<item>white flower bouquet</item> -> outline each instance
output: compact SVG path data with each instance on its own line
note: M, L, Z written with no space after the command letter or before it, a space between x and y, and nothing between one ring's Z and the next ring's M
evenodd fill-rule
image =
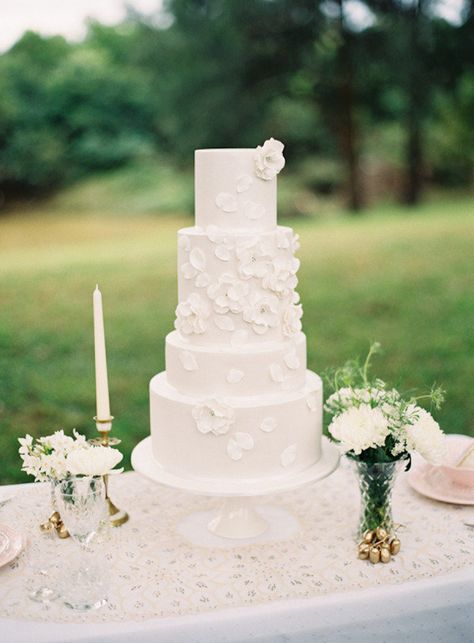
M444 391L435 385L427 395L403 395L380 379L369 375L371 360L381 347L376 342L370 348L365 362L350 361L341 367L326 373L325 378L330 394L325 403L324 408L328 421L328 432L348 458L353 460L359 481L362 502L359 534L381 527L391 531L393 524L391 509L391 491L397 470L402 464L407 471L411 464L411 452L416 451L432 464L439 464L443 461L446 437L430 413L418 404L422 400L430 402L432 407L439 409L444 399Z
M72 437L66 435L62 429L50 435L36 439L29 435L19 439L20 444L19 453L23 463L22 470L31 475L39 482L64 480L72 475L97 476L120 472L121 470L112 469L122 460L122 454L116 449L100 446L93 446L87 442L86 438L75 430Z

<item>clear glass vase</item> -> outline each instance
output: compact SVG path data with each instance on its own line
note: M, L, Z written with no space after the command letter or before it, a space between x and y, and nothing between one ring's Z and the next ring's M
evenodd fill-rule
M406 466L406 459L393 462L371 464L359 461L352 461L359 483L361 504L357 536L361 537L367 530L373 530L380 526L391 532L394 525L392 514L392 492L398 472Z

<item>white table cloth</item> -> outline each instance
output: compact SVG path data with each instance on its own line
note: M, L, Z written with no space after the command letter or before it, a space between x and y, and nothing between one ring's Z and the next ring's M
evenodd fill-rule
M357 489L350 472L342 468L320 484L259 500L271 526L267 534L245 542L224 541L206 533L205 523L219 502L215 499L195 497L156 485L131 472L113 480L112 498L131 513L130 523L116 530L109 548L111 584L109 607L88 614L76 613L57 603L46 609L27 599L25 592L26 562L21 558L0 571L0 642L81 641L188 642L287 641L411 641L474 641L474 530L464 526L462 522L474 519L474 508L443 505L416 495L401 476L394 495L395 518L407 526L400 532L402 551L390 564L373 566L356 558L352 533L357 519ZM36 485L0 489L0 499L12 491L17 497L0 510L0 521L13 522L34 536L38 519L48 513L48 488ZM58 542L58 556L67 557L74 542Z

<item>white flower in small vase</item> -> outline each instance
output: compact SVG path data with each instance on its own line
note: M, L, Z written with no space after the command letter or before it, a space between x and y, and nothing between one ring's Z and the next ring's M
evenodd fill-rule
M296 274L300 264L299 260L295 258L288 259L277 255L269 264L268 272L263 276L262 283L263 287L271 290L281 297L288 295L297 285L298 281Z
M341 447L344 452L352 451L355 455L359 455L362 451L379 446L383 446L389 433L389 425L387 419L379 408L373 408L367 404L361 404L360 406L349 408L334 418L328 428L329 433L341 444Z
M301 318L303 314L302 305L300 304L289 304L284 310L283 314L282 323L282 331L285 336L291 337L301 331L302 327Z
M418 406L413 405L407 410L413 419L412 423L406 426L407 440L407 446L421 454L431 464L438 465L442 463L446 454L446 448L445 435L439 425L428 411Z
M261 335L266 333L269 329L277 327L279 322L279 300L275 295L269 294L262 294L257 291L253 291L249 297L248 302L243 311L243 319L251 325L255 333Z
M257 238L253 238L242 242L236 247L236 254L239 266L238 267L240 276L244 279L249 279L253 277L260 279L266 275L269 269L268 267L269 263L275 255L275 249L271 244L262 242Z
M235 414L234 409L223 402L215 399L209 399L195 406L192 411L192 415L196 422L196 426L199 431L204 434L211 433L216 436L225 434L229 431L235 420Z
M255 173L260 179L268 181L274 179L278 173L282 170L285 165L285 159L283 155L284 144L273 138L269 138L263 145L256 148L255 159Z
M185 301L180 303L176 309L176 313L175 328L182 333L187 334L201 334L205 332L207 328L207 321L210 315L210 311L209 306L205 300L197 293L192 293Z
M224 314L230 311L234 313L238 313L242 311L247 296L250 288L248 283L228 273L224 273L219 279L217 283L210 285L207 290L207 294L214 303L214 310L220 314Z
M67 458L67 463L69 471L72 475L92 477L97 476L101 476L119 473L124 469L113 469L123 458L122 453L115 448L103 446L88 446L90 447L77 450L70 453Z

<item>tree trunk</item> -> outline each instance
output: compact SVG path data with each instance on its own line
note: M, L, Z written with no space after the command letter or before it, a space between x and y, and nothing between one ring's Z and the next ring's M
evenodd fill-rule
M421 23L423 17L421 13L421 0L412 10L407 11L405 23L407 28L408 45L407 49L408 59L407 72L408 76L407 83L408 104L407 117L406 163L407 173L405 191L403 199L407 205L415 205L421 200L423 175L423 157L422 150L423 146L422 133L422 114L424 99L424 86L426 82L422 68L420 39Z
M347 169L348 185L348 207L351 212L357 212L362 208L363 202L359 167L360 161L358 147L358 137L355 113L356 100L354 86L354 75L353 60L354 54L351 35L346 29L344 23L344 13L343 0L339 0L340 14L340 33L342 41L339 54L339 85L340 115L339 137L342 156Z

